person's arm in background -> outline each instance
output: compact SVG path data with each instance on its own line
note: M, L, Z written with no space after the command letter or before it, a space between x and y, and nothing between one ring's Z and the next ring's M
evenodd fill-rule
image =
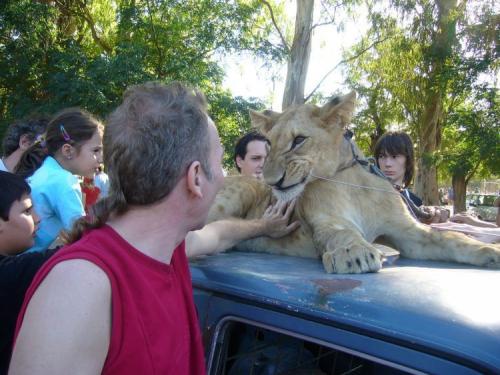
M298 221L288 224L295 204L295 200L288 204L278 203L267 208L262 218L251 220L235 219L237 218L216 221L208 224L202 229L188 233L186 240L186 253L188 257L211 254L223 251L234 246L239 242L244 240L261 236L266 236L274 238L282 237L290 233L299 227Z
M487 222L479 219L473 216L464 213L460 213L455 215L450 218L450 221L457 223L461 223L479 227L495 228L499 226L494 223ZM497 218L498 220L498 216L497 214Z
M465 234L475 239L485 243L500 243L500 228L496 227L481 227L467 224L463 223L456 223L449 221L444 223L430 224L433 229L443 231L449 231L460 232Z
M430 215L430 219L421 219L421 221L425 224L438 223L442 223L447 222L450 218L450 211L446 209L440 207L430 206L419 206L422 210Z
M419 221L425 224L438 223L446 222L449 218L450 214L449 210L438 207L430 206L424 206L422 200L417 196L407 189L406 189L401 193L403 194L412 201L416 208L413 212L415 213ZM416 210L420 210L420 212L415 212Z

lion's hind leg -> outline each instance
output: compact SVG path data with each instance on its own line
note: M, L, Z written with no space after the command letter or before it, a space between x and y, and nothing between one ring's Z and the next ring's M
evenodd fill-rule
M500 269L500 247L497 245L487 244L473 239L461 233L449 231L438 231L421 224L413 224L394 232L388 236L404 257L431 260L448 261L484 267Z

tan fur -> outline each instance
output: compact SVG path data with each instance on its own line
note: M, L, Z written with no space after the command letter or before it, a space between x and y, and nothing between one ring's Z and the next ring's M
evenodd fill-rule
M259 218L272 201L277 199L287 201L297 197L297 203L292 219L301 221L300 229L281 239L263 237L242 242L237 247L242 250L309 257L321 257L326 271L338 273L357 273L378 271L382 264L382 254L371 244L378 238L382 237L391 242L405 257L456 262L486 267L500 268L500 248L473 240L460 233L434 231L413 219L399 195L386 180L371 174L358 164L351 166L352 154L350 143L343 137L344 126L348 124L355 105L355 92L336 99L321 108L313 105L306 105L290 108L281 114L268 111L263 113L251 112L252 123L270 139L272 147L264 168L265 184L255 179L237 176L226 178L224 188L218 195L209 215L211 221L226 217ZM358 188L350 185L367 186L377 190ZM293 146L294 139L301 144Z

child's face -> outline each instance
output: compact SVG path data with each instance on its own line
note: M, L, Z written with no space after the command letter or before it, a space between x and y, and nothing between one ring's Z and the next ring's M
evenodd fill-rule
M13 202L9 212L9 220L5 221L0 217L0 254L5 255L15 255L24 251L33 246L35 233L38 227L39 219L35 212L34 212L31 199L29 195L23 195L22 199Z
M378 159L378 163L381 170L389 179L394 184L402 186L406 169L406 156L401 154L395 155L390 155L384 152L379 155Z
M68 164L70 167L72 173L80 176L93 178L97 168L102 162L102 136L101 131L97 130L94 134L91 139L82 144L76 155Z

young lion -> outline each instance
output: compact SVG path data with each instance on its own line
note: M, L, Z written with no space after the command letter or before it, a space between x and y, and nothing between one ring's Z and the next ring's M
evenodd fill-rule
M330 273L358 273L379 271L382 264L382 253L371 244L374 240L382 236L393 244L407 258L451 261L485 267L500 268L500 248L473 240L462 234L449 232L437 232L418 222L411 216L399 194L388 181L371 173L355 160L355 155L363 156L353 143L344 137L344 127L348 124L355 105L355 92L345 96L335 98L322 107L307 104L290 108L283 113L268 112L250 112L253 125L268 137L272 145L264 169L265 184L256 179L236 176L226 178L224 188L218 195L209 215L211 220L232 216L243 218L259 218L274 197L285 202L297 197L293 220L299 220L302 224L298 230L283 238L275 239L263 237L242 242L238 246L239 250L255 251L307 257L321 257L326 271Z

